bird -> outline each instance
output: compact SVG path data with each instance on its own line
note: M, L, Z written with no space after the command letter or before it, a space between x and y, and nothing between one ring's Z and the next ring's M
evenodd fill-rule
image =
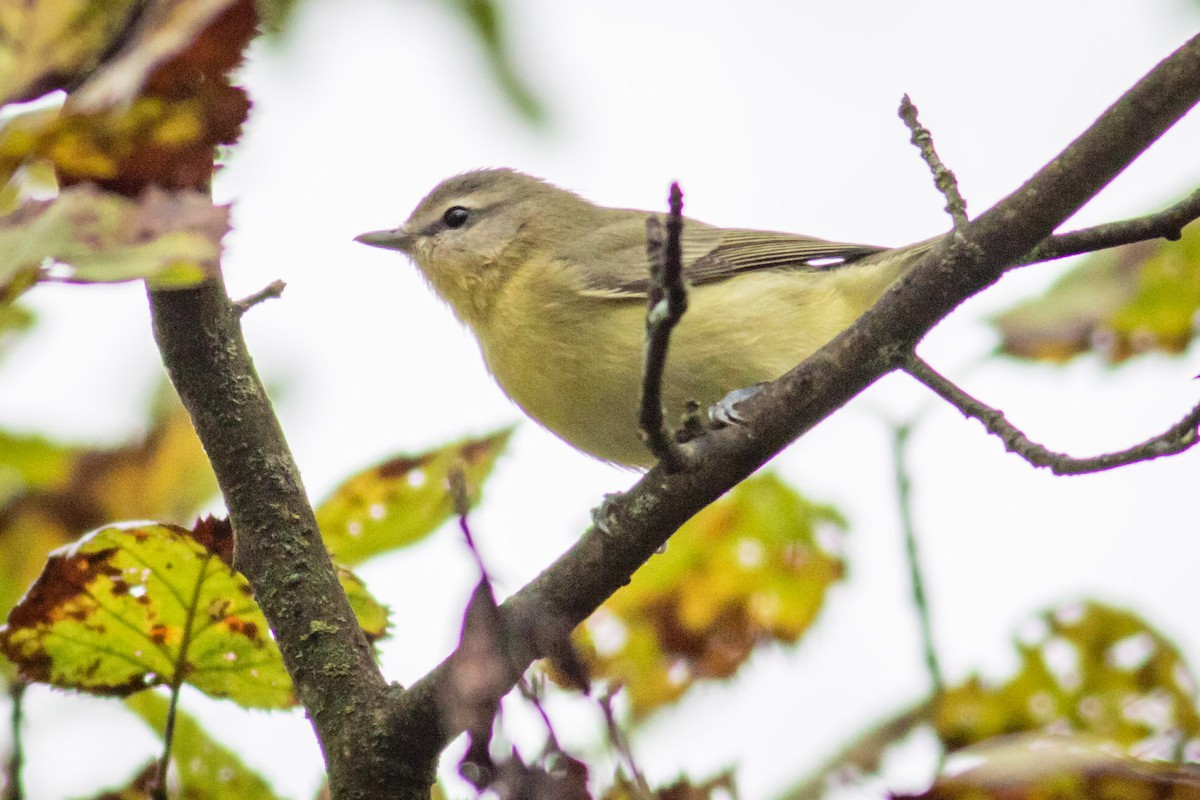
M503 391L532 419L580 451L616 465L644 470L656 462L638 432L648 291L650 287L646 223L654 212L601 206L546 181L510 168L468 170L441 182L421 200L402 226L357 235L357 242L403 252L477 340L486 366ZM789 233L714 226L684 217L681 242L689 307L673 331L663 377L663 405L668 420L680 416L694 403L706 408L736 391L774 380L848 327L941 237L896 249L835 242Z

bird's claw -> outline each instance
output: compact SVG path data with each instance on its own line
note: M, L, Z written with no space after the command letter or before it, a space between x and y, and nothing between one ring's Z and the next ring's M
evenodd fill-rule
M716 428L727 427L743 424L745 420L737 411L736 406L762 392L764 384L757 384L752 386L733 390L708 408L708 413L709 422Z

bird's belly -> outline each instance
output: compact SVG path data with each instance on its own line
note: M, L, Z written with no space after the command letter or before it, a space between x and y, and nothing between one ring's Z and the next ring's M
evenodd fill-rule
M480 338L487 365L502 388L528 415L573 446L603 460L631 467L651 466L654 460L641 440L636 423L642 385L645 309L639 302L583 301L580 305L557 314L528 312L510 317L520 322L493 328ZM724 282L722 291L704 285L690 291L689 309L672 335L664 380L664 404L669 425L676 426L689 400L707 407L731 391L774 379L803 359L853 320L854 314L838 312L839 300L826 292L800 291L794 276L786 283L760 273Z

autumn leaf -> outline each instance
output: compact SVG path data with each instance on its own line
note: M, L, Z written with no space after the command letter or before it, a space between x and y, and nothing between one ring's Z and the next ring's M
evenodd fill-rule
M507 444L511 431L507 429L478 439L463 440L416 456L398 456L354 476L335 489L332 495L316 508L317 520L328 548L340 563L353 565L386 551L415 543L431 533L455 512L449 484L450 472L461 468L471 503L477 502L483 482L490 473L496 458Z
M934 718L935 728L947 749L954 750L1004 734L1048 729L1069 730L1101 738L1126 750L1153 742L1196 739L1200 734L1200 718L1196 706L1195 683L1177 647L1133 613L1092 601L1061 606L1040 616L1033 640L1016 643L1021 667L1008 681L992 686L975 677L945 691L938 700Z
M228 74L241 61L246 46L256 32L257 14L253 0L149 0L134 32L122 39L118 49L104 66L94 65L82 87L70 95L61 108L41 109L13 117L0 130L0 184L5 184L22 169L46 162L52 164L63 187L87 181L131 198L148 188L208 190L213 170L214 148L236 142L250 105L245 92L229 83Z
M183 528L162 523L99 529L70 546L53 553L41 575L10 613L7 624L0 632L0 648L27 679L104 695L126 695L157 685L176 686L185 682L213 697L228 697L249 708L283 708L296 703L280 654L245 579Z
M817 531L834 532L845 524L831 508L809 502L770 473L747 480L692 519L672 537L665 552L654 557L588 620L578 640L581 651L592 654L593 675L624 684L635 719L679 697L697 680L730 677L759 645L768 642L796 642L816 617L829 587L843 576L844 566L841 558L821 544Z
M149 190L135 201L82 184L63 191L55 200L29 202L13 214L0 218L0 288L30 271L41 272L49 261L54 264L49 273L60 279L78 282L112 282L146 278L161 288L192 285L217 273L223 235L229 230L228 206L217 206L202 192Z
M994 319L1002 337L1002 353L1032 360L1065 361L1081 353L1097 352L1113 363L1147 351L1183 352L1195 335L1197 316L1200 312L1200 226L1185 227L1182 238L1177 242L1157 241L1141 242L1094 254L1063 276L1043 296L1024 302Z
M58 0L51 2L19 2L15 0L1 0L0 5L0 105L34 99L53 90L74 88L100 65L103 58L136 19L141 3L137 0Z

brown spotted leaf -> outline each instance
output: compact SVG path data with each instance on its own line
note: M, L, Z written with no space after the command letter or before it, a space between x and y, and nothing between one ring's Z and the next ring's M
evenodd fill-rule
M134 527L98 529L74 544L52 554L42 574L8 616L8 623L0 632L0 648L28 679L99 694L126 695L151 686L189 684L213 697L227 697L246 707L283 708L296 702L277 647L244 577L196 541L188 531L175 525L147 524Z
M582 651L592 653L593 675L625 684L635 718L676 699L697 680L732 676L759 645L770 642L795 642L816 618L828 589L843 577L843 560L820 543L817 531L834 532L845 524L833 509L810 502L770 473L749 479L692 519L672 537L665 552L654 557L587 621L579 640Z
M1163 742L1200 740L1200 715L1197 711L1195 682L1176 645L1131 612L1090 601L1060 607L1045 613L1028 628L1033 632L1017 644L1020 664L1016 674L999 685L989 685L975 677L945 691L938 701L933 725L947 749L953 750L1005 734L1044 730L1067 730L1100 738L1114 746L1132 751Z
M466 493L472 503L478 501L482 484L510 437L511 431L507 429L482 438L465 440L416 456L398 456L352 477L340 486L315 511L327 547L339 562L352 565L383 552L415 543L431 533L454 513L454 500L449 483L450 475L460 469L466 484Z
M1190 225L1178 242L1152 241L1133 244L1094 254L1069 272L1040 297L1024 302L994 319L1002 337L1001 350L1008 355L1037 360L1064 361L1083 353L1095 351L1113 363L1147 351L1183 352L1196 334L1200 317L1200 225Z
M0 288L31 270L40 270L52 262L48 275L77 282L107 282L149 278L159 287L188 286L215 274L218 265L222 238L229 228L228 207L215 205L201 192L149 190L135 201L84 184L63 191L55 200L29 202L13 214L0 218Z

